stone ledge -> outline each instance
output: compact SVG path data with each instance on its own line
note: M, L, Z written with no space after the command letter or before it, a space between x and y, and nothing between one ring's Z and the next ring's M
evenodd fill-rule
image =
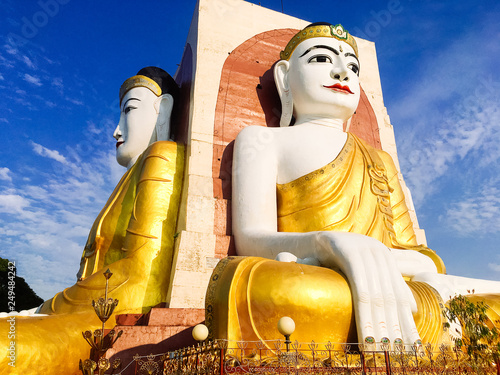
M147 314L123 314L116 317L116 321L124 325L114 326L115 332L123 331L122 335L111 349L106 353L106 357L112 362L114 359L119 358L122 364L122 369L133 361L134 355L145 356L152 354L160 354L197 344L192 337L192 330L195 325L204 322L205 316L204 309L186 308L163 308L155 307ZM122 374L127 375L135 373L135 364L132 363Z
M153 308L149 314L148 326L164 326L166 325L171 327L186 326L193 326L205 320L205 309L187 308Z

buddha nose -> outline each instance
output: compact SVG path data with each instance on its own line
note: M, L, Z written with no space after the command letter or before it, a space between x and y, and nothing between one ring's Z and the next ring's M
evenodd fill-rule
M120 124L118 124L114 132L113 131L113 136L117 141L122 135L120 128Z
M342 82L343 81L347 82L349 80L347 67L346 67L341 64L338 65L334 66L333 66L330 73L331 77Z

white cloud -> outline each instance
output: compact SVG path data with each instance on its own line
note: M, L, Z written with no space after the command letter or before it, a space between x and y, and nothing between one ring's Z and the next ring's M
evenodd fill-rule
M36 67L32 60L27 56L25 54L22 58L23 62L30 68L35 69Z
M1 73L0 75L0 81L3 81L4 79L3 75Z
M454 174L451 168L460 168L464 160L476 164L477 168L487 169L490 174L500 173L500 169L497 165L500 158L500 150L497 146L500 142L500 114L497 98L477 99L468 110L457 108L455 113L439 124L439 128L429 132L427 136L413 134L402 139L399 144L401 161L406 181L411 186L413 198L417 206L432 194L440 188L439 178L448 174Z
M82 101L75 99L67 97L65 99L70 102L76 105L83 105L84 103Z
M427 62L422 63L422 73L416 83L410 83L407 95L391 108L391 116L396 119L395 127L400 123L405 126L399 130L398 143L399 156L404 176L411 190L417 209L429 196L446 187L441 185L443 176L453 175L455 168L461 169L465 161L492 175L500 173L500 168L496 166L500 160L500 108L500 74L486 67L500 57L493 54L464 54L463 50L475 50L476 38L470 35L464 37L436 56L432 55ZM453 189L461 189L468 182L464 180L462 186L454 186Z
M459 202L452 203L445 216L447 224L456 231L457 235L466 236L473 234L476 236L483 236L496 233L500 231L500 190L496 187L497 183L495 182L486 187L478 194L470 195Z
M19 272L42 298L47 299L75 282L81 254L93 222L109 196L116 181L112 180L115 172L111 167L117 165L113 151L103 152L99 150L101 144L92 144L83 149L76 147L70 148L80 150L79 163L75 163L72 156L64 157L58 152L33 143L33 147L39 155L52 158L62 162L64 167L51 172L42 172L34 168L22 171L25 179L14 180L15 185L0 195L0 247L3 257L16 260ZM126 170L118 166L122 175Z
M78 261L67 256L56 260L50 259L47 255L51 253L49 252L33 253L20 253L8 259L15 259L18 272L18 274L24 277L28 283L41 298L48 299L54 296L55 292L60 291L71 285L71 280L74 284L76 271L73 271ZM68 252L75 249L68 248Z
M89 132L97 135L102 133L102 129L98 128L95 123L96 122L91 121L87 121L87 129Z
M47 190L44 188L39 186L30 185L26 186L25 186L23 190L26 195L27 196L32 199L37 200L42 200L46 198L49 194Z
M0 167L0 180L7 181L12 181L12 177L10 176L11 172L9 169L9 168L4 167Z
M24 79L25 81L33 84L37 86L42 86L42 84L40 78L31 75L26 73L25 75L24 73Z
M0 56L0 66L3 66L7 68L12 68L14 67L14 63L10 60L1 55Z
M62 155L56 150L51 150L31 141L31 144L35 153L41 156L50 158L51 159L55 160L63 164L69 164L65 157Z
M63 82L62 78L53 78L52 82L51 84L56 87L62 90L64 88L63 83Z
M48 62L48 63L52 65L57 63L55 61L51 59L46 56L43 56L44 60Z
M0 118L0 122L6 123L10 123L9 122L6 118Z
M0 213L14 214L21 213L23 209L29 206L30 202L22 196L13 194L5 194L0 196Z
M19 51L15 48L9 44L4 44L5 52L12 55L17 55Z
M10 229L8 229L4 227L0 227L0 234L3 236L17 236L22 235L22 232L18 230L9 228Z
M488 266L490 269L496 272L499 272L500 274L500 264L494 263L489 263Z

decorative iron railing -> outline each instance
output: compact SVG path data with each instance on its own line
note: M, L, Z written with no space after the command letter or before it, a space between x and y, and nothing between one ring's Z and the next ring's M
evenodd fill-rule
M486 351L478 360L470 359L460 348L443 345L435 349L431 345L421 346L411 346L379 344L369 347L356 344L318 344L313 342L308 344L293 342L288 352L283 341L263 342L229 342L221 340L166 353L160 356L136 357L136 374L206 374L265 374L342 374L351 375L378 374L382 375L445 374L473 374L500 375L500 369Z

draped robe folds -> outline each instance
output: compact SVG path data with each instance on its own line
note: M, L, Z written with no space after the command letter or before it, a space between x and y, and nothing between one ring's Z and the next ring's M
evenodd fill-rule
M278 339L276 323L283 316L290 316L297 321L294 339L304 342L356 342L356 334L350 289L344 275L333 270L294 263L284 263L256 257L230 257L221 262L214 271L207 293L207 322L215 337L233 340L263 340ZM445 273L444 263L433 250L418 244L394 163L389 155L366 144L352 134L348 134L347 141L337 157L326 166L288 183L277 185L278 232L342 231L363 234L377 239L388 247L419 252L431 258L439 273ZM423 342L437 344L448 341L449 337L443 330L442 310L445 306L438 293L426 283L408 281L419 310L413 315Z
M390 156L384 152L373 148L349 133L345 145L335 160L323 167L286 184L277 184L278 218L278 231L285 232L338 231L358 233L375 238L390 248L418 250L432 259L440 273L445 273L444 263L432 250L417 244L412 222L405 201L405 197L398 180L397 171Z
M173 142L161 141L153 144L143 153L135 164L122 178L94 223L82 256L78 282L44 303L40 312L49 314L82 311L82 307L92 309L88 302L104 295L104 278L102 274L108 267L114 275L110 280L110 297L118 298L120 302L115 311L125 313L145 313L152 307L166 300L173 256L173 246L183 173L184 157L184 147Z

